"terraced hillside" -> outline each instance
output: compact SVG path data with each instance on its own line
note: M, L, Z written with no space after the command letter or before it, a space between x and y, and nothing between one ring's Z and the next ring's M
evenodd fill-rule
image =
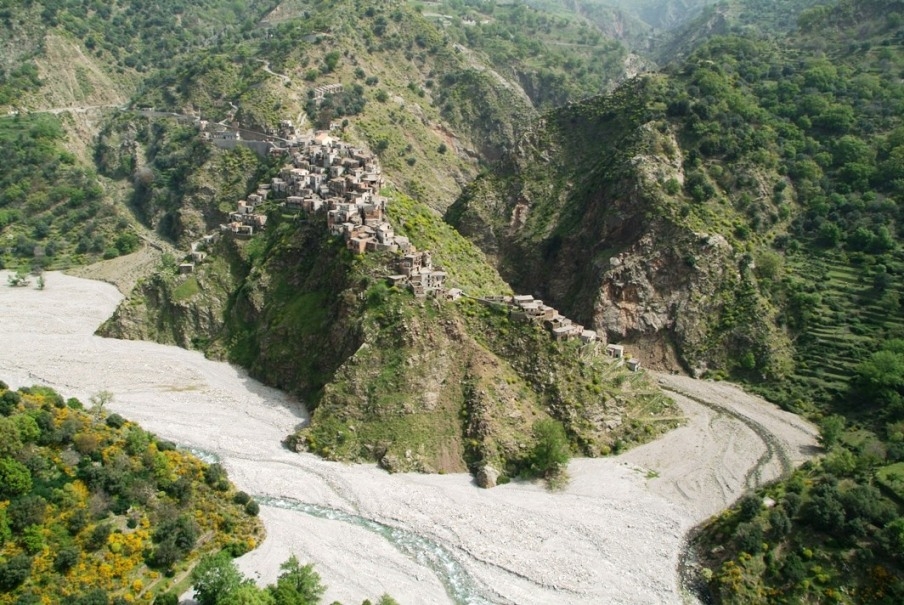
M845 398L857 366L877 350L877 342L904 337L904 316L900 312L900 302L904 296L904 264L900 253L883 257L883 264L871 263L864 257L852 258L838 251L817 251L807 255L789 254L786 272L794 275L799 288L789 302L789 321L801 329L795 341L796 357L795 369L785 383L765 386L789 405L799 405L806 401L830 401Z

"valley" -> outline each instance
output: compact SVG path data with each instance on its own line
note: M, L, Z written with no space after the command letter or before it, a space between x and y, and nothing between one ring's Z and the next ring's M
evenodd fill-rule
M92 330L111 313L122 296L110 285L50 272L44 290L0 287L0 337L5 343L0 372L12 384L42 383L83 398L104 389L113 393L110 408L186 448L219 458L237 485L260 500L268 537L259 548L238 560L245 573L270 583L290 552L314 564L330 588L326 598L354 602L386 591L402 602L459 603L600 603L683 603L676 569L690 528L727 505L751 487L779 476L785 470L777 459L797 466L817 451L814 426L731 387L667 375L658 378L677 400L687 424L654 442L610 458L572 460L570 484L561 491L548 491L535 482L516 481L488 490L478 490L469 475L389 474L371 465L348 465L288 451L280 444L287 435L310 418L303 404L248 378L241 370L176 347L95 337Z
M241 559L242 569L269 583L292 552L317 563L333 599L445 603L680 602L691 584L715 603L904 603L904 0L219 0L25 0L0 2L0 265L14 287L0 288L1 378L19 385L47 382L66 396L114 392L114 424L135 420L212 461L219 460L260 503L271 538ZM89 464L115 459L52 423L71 413L59 396L1 389L4 430L29 446L0 455L0 472L35 478L34 495L15 488L0 498L0 604L26 605L43 583L65 578L73 552L89 563L117 554L97 548L119 513L89 529L60 530L69 503L56 489L57 451L101 488ZM109 487L118 511L145 504L158 483L172 500L190 481L142 476ZM172 595L124 582L115 590L171 605ZM98 414L82 422L113 443L135 427L117 432ZM176 576L184 584L202 551L180 548ZM42 499L53 501L48 541L32 521ZM165 543L134 559L136 573L155 573L155 554ZM195 467L227 508L240 503ZM150 503L150 522L167 521L167 510ZM240 598L275 595L246 586ZM68 553L58 567L50 552L60 546ZM64 605L90 605L73 594Z

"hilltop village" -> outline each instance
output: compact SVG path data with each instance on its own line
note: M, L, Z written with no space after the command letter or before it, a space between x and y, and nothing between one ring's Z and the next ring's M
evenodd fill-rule
M447 273L434 265L430 251L419 251L407 237L396 234L386 217L387 199L379 193L384 183L380 165L372 153L345 143L325 132L299 135L289 121L280 124L280 134L288 147L271 147L267 153L286 155L290 160L270 182L259 184L256 192L237 202L236 210L229 214L229 221L221 225L221 232L242 239L249 238L267 226L267 216L261 210L261 205L267 202L280 204L285 210L325 219L325 227L334 236L343 238L347 248L354 253L385 252L394 253L393 274L386 276L390 285L409 288L418 299L432 296L452 301L467 295L460 289L446 287ZM514 320L542 324L555 340L578 339L586 343L597 342L599 338L596 332L573 322L555 309L530 295L478 297L479 303L506 308ZM621 364L625 349L619 345L607 345L606 353ZM631 370L637 371L641 366L635 358L625 361ZM219 133L214 140L225 141L230 135ZM193 260L199 259L195 251Z

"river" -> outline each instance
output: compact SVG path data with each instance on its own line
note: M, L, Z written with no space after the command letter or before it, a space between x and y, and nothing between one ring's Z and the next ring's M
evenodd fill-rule
M123 298L112 285L50 272L44 290L0 286L0 378L15 386L39 383L54 387L65 397L87 398L104 389L114 394L109 408L163 437L221 460L238 487L258 497L268 536L260 547L238 560L241 570L265 583L275 580L280 563L294 553L303 562L312 562L328 588L324 601L354 604L389 593L402 603L626 603L682 603L676 570L687 530L743 493L752 470L777 446L794 465L806 459L805 447L815 447L812 428L789 415L772 411L755 425L770 432L769 448L746 423L690 399L678 401L690 420L687 425L654 443L613 458L573 461L569 469L572 481L564 491L550 493L539 484L515 482L489 490L478 489L468 475L388 474L374 466L333 463L285 450L280 441L309 418L303 404L260 384L232 365L207 360L199 353L153 343L104 339L92 334ZM761 402L746 403L735 391L726 391L733 405L749 406L764 415ZM692 381L677 385L690 391L697 385Z

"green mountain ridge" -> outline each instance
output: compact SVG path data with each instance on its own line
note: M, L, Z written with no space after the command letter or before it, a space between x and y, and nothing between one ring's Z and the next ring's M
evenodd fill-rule
M897 603L902 596L900 467L902 291L900 154L902 2L842 2L769 4L776 12L751 13L752 1L719 5L701 18L718 20L723 34L689 42L689 58L623 86L612 95L549 112L499 168L482 176L447 212L448 219L484 248L516 290L531 289L602 331L657 353L660 339L674 345L675 357L651 355L666 367L688 366L718 377L730 374L786 407L819 420L827 454L784 480L762 488L701 528L695 542L715 603L778 602ZM756 25L786 17L790 8L797 14L793 34ZM711 246L687 247L696 233ZM683 276L704 295L698 298L679 280Z

